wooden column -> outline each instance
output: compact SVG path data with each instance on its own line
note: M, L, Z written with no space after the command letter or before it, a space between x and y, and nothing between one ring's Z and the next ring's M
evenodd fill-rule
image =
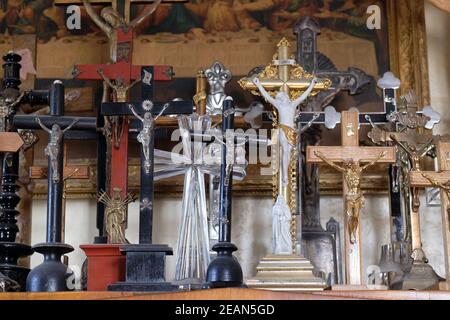
M350 241L349 232L347 232L348 218L346 212L345 197L344 200L344 227L345 225L344 240L345 245L344 249L345 273L346 284L362 284L363 275L362 264L361 228L358 226L356 241L353 245ZM359 146L359 116L357 112L342 112L341 133L341 146ZM348 192L347 186L344 179L343 181L343 193L345 196Z
M450 287L450 279L449 281L450 273L450 217L448 209L450 204L449 199L445 191L441 189L442 224L443 240L444 248L445 270L445 277L447 280L447 287ZM444 171L448 174L440 174L441 177L445 177L450 182L450 141L444 141L440 140L437 144L438 164L438 169L442 172Z

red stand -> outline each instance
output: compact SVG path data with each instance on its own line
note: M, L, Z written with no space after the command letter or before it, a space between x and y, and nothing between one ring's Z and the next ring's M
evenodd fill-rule
M87 291L106 291L109 284L125 281L125 272L126 268L125 266L126 258L120 251L121 244L94 244L90 245L81 245L80 248L86 253L88 260L88 282Z

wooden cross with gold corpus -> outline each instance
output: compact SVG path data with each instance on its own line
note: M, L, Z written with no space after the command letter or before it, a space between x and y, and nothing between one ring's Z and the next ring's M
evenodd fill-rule
M442 224L443 240L444 246L445 268L447 283L447 291L449 286L450 266L450 173L450 140L441 138L436 142L437 160L438 168L439 172L431 171L414 170L410 171L410 184L412 189L413 197L413 207L411 221L412 236L413 264L413 268L417 265L421 266L421 270L426 268L427 272L427 277L422 279L423 287L417 289L425 289L439 281L439 279L432 268L426 264L427 260L422 248L420 228L420 222L419 207L420 205L418 192L420 188L431 187L437 187L441 189Z
M274 158L275 162L274 171L274 200L277 204L281 196L290 209L292 249L290 253L295 252L296 230L296 210L297 206L296 189L296 163L298 159L296 154L299 138L297 134L297 127L294 120L297 112L297 107L310 95L316 95L319 91L328 89L332 82L328 79L315 79L314 76L304 71L291 54L291 43L284 37L277 45L277 51L272 62L261 72L255 76L239 79L239 85L246 90L250 90L252 94L263 96L275 109L274 125L281 129L278 138L272 137L274 141L278 141ZM281 253L274 249L273 253L277 254ZM283 253L287 253L285 249Z
M373 147L359 146L359 113L346 111L342 112L341 125L341 142L342 146L308 146L306 153L306 161L310 163L320 163L324 162L343 173L344 220L345 222L345 277L347 285L361 285L363 276L362 263L362 256L361 229L359 226L359 214L364 204L364 200L360 187L362 171L376 163L394 163L396 159L395 147ZM369 163L363 166L359 164L364 162ZM336 165L343 162L342 166Z

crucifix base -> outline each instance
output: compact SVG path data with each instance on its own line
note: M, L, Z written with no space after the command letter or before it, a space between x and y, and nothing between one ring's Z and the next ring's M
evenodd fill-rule
M75 249L67 243L43 243L33 246L34 251L44 255L44 262L32 270L29 274L26 281L26 292L47 292L70 291L75 288L69 288L68 279L69 275L67 266L61 262L62 255L72 252Z
M7 242L0 242L0 273L17 282L18 282L21 287L21 291L25 291L26 285L26 280L29 273L30 269L23 267L18 265L18 259L22 257L26 257L31 255L33 251L30 246L23 244L19 243Z
M238 250L234 244L229 242L219 242L212 247L212 250L217 252L216 258L212 260L208 266L206 278L206 281L203 287L204 289L215 288L240 287L245 287L243 280L243 274L242 269L237 259L233 256L233 252Z
M270 255L263 258L257 267L257 273L255 277L247 281L246 283L249 288L270 290L277 291L322 291L326 286L325 281L313 274L313 267L309 260L299 255Z
M87 266L87 291L106 291L109 284L110 284L125 280L125 256L123 256L120 250L122 244L92 244L88 245L81 245L80 247L85 253L88 259Z
M428 263L420 261L415 261L412 265L410 271L405 274L401 282L396 285L394 284L392 289L401 290L439 290L439 281L444 281L446 280L438 276L434 270Z
M123 245L120 250L126 257L126 281L108 285L108 291L130 291L153 292L162 292L175 291L179 290L177 286L165 281L165 261L166 255L172 255L174 250L166 245L142 244L131 244L129 245Z

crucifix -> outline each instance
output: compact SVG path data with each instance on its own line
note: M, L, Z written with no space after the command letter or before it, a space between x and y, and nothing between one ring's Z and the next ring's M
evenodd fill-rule
M332 83L331 87L327 90L322 91L307 101L301 111L320 112L333 101L340 92L346 91L351 95L355 95L361 92L366 85L370 83L370 78L364 71L354 67L350 67L346 70L338 70L331 59L318 50L317 42L320 31L320 25L315 19L309 16L305 16L297 21L293 27L293 32L296 36L297 41L296 60L306 71L319 77L330 79ZM317 269L330 275L330 284L340 283L342 278L340 269L342 268L339 258L339 248L336 244L338 235L334 234L331 230L325 230L320 221L320 206L319 165L299 161L298 178L300 187L298 196L301 200L299 209L302 213L302 226L301 234L305 249L310 254L312 262ZM299 149L304 159L307 145L320 145L322 127L312 126L303 133ZM334 226L335 220L328 225L334 230L339 226ZM333 260L329 259L330 255L335 256Z
M241 267L237 259L233 256L233 252L239 249L231 242L232 204L232 182L233 168L235 164L235 154L236 150L235 137L232 131L234 124L234 103L232 97L226 97L223 103L222 112L222 136L223 138L221 150L220 181L220 204L219 227L219 242L214 245L212 250L217 252L217 256L209 264L207 270L205 288L243 287L243 275Z
M330 146L311 146L307 147L306 161L310 163L320 163L324 162L343 173L343 185L345 233L345 264L346 284L353 285L361 285L363 276L361 247L361 229L359 226L359 215L364 203L360 185L362 171L368 167L368 165L360 166L360 163L365 162L371 165L378 163L392 163L396 161L395 147L359 147L359 116L358 112L351 112L347 111L342 113L341 124L341 146L334 147ZM335 162L342 162L344 166L338 166Z
M130 0L124 1L84 0L80 1L62 0L56 0L55 4L65 5L74 4L83 4L88 14L109 39L110 55L110 60L108 64L90 65L75 65L73 72L74 78L85 80L103 80L103 102L110 101L124 103L128 100L129 88L140 80L145 84L153 84L153 80L160 81L168 81L172 79L173 74L171 66L154 66L148 69L141 75L141 66L132 64L134 29L154 12L162 0L148 1L136 1ZM114 190L120 188L122 198L126 197L127 190L128 150L128 135L129 127L128 118L123 116L107 116L105 120L104 132L106 141L107 151L111 159L107 159L105 167L110 166L110 172L115 172L108 178L108 172L105 173L109 186L105 185L109 190L110 197L114 197ZM130 5L139 3L148 5L140 12L136 18L130 21ZM99 16L93 7L93 3L103 4L112 2L112 7L104 7ZM144 99L153 99L152 94ZM109 89L114 91L109 95Z
M392 131L383 129L372 123L372 129L367 136L377 145L388 145L399 144L399 150L396 164L390 166L389 174L390 186L391 232L391 243L397 243L397 248L408 248L412 239L411 217L413 216L411 204L413 200L412 189L410 185L410 171L419 168L419 164L421 153L420 150L422 145L426 154L427 150L427 146L432 140L432 135L430 131L424 129L432 129L440 120L440 115L429 106L425 107L420 111L417 110L417 97L411 89L406 94L399 99L397 105L397 109L389 114L387 118L388 122L396 129ZM387 86L394 86L398 87L400 81L394 78L385 77L379 81L378 85L385 91ZM395 283L397 278L393 278L392 285L395 286ZM370 116L367 120L371 121ZM398 85L394 85L396 81Z
M391 135L391 137L396 143L400 147L405 151L411 164L411 169L409 173L409 186L411 189L411 211L410 215L412 252L411 257L413 260L411 268L404 276L401 283L401 289L412 290L428 289L435 287L441 279L429 264L422 246L420 226L420 202L419 193L421 188L433 186L441 188L442 218L445 251L446 273L448 272L448 256L447 241L449 236L447 207L448 201L446 187L446 183L449 179L446 164L450 144L445 141L438 141L437 146L438 162L439 168L443 172L438 172L422 171L420 165L420 159L436 146L432 137L427 143L417 146L411 143L403 143L395 139L395 136Z
M441 137L437 142L436 146L437 152L437 158L438 172L432 171L422 171L418 172L414 171L410 171L410 177L411 185L418 187L436 187L440 189L441 193L442 226L444 242L445 274L447 287L448 287L450 271L450 141Z
M221 155L221 149L225 139L221 131L211 126L213 122L211 116L194 114L188 116L183 115L178 118L180 133L183 149L183 154L159 150L155 150L156 157L155 179L164 179L183 174L185 178L182 201L181 221L177 243L177 249L175 279L181 286L193 288L201 286L205 279L207 269L210 259L208 232L207 202L205 184L205 173L211 177L220 177ZM233 165L232 178L238 180L244 178L246 165L245 158L245 149L241 146L236 146L236 157L238 161ZM219 216L210 215L210 219L217 219L211 224L219 224ZM210 201L216 199L210 196ZM246 136L241 139L245 142ZM247 137L250 142L252 137Z
M67 272L67 267L61 263L61 255L73 251L73 247L62 242L61 225L62 221L63 173L63 158L64 132L70 129L96 131L96 118L90 117L71 117L63 116L64 110L64 86L61 81L55 81L49 91L41 93L38 98L48 102L50 106L50 115L46 116L24 115L16 115L13 119L13 127L17 129L44 129L49 135L49 142L45 150L48 160L48 179L47 224L46 242L33 246L33 250L44 255L44 262L32 270L28 276L26 286L28 291L68 291Z
M153 220L154 178L154 134L155 122L162 114L168 114L173 107L173 102L166 103L163 105L157 105L148 99L139 104L127 104L129 112L135 116L139 122L141 122L137 140L141 145L140 193L139 220L139 244L127 244L121 247L121 252L126 255L126 281L108 285L108 290L115 291L173 291L179 288L165 281L165 261L166 255L173 255L173 250L169 246L153 244L152 238ZM192 110L193 106L191 101L188 103L180 102Z
M274 173L274 204L272 208L272 255L262 260L258 268L258 272L266 268L271 262L279 260L283 263L289 263L290 267L286 269L296 270L302 264L309 276L308 281L296 279L297 274L292 273L283 275L286 280L281 282L280 278L271 282L270 288L277 288L289 280L293 290L304 290L307 281L312 289L323 288L322 280L314 277L311 271L309 262L305 263L303 258L300 254L300 245L297 238L297 214L298 202L296 190L296 181L298 154L297 148L300 138L295 121L296 115L299 111L297 108L306 98L330 87L331 81L327 79L317 79L312 75L304 71L302 67L297 64L290 52L291 45L287 39L283 38L277 45L278 49L273 61L262 71L251 77L242 78L239 83L243 89L250 90L253 94L263 96L275 109L274 125L280 130L273 131L272 142L276 147L272 154ZM248 281L247 285L259 288L269 288L259 272L255 278Z
M277 45L278 49L276 57L270 65L257 75L251 78L242 78L239 83L243 89L250 90L253 94L262 96L277 109L275 119L280 120L276 125L282 130L278 130L279 140L277 144L278 148L276 155L277 168L275 169L277 177L274 209L278 212L284 212L291 222L292 228L289 235L281 234L278 239L274 239L273 254L292 254L295 250L294 245L296 233L295 224L296 199L295 188L295 182L288 170L295 172L296 155L294 152L298 137L296 133L294 121L297 108L310 94L314 95L321 90L327 89L331 83L329 79L318 80L303 70L291 57L290 50L291 45L287 39L283 38Z
M192 101L172 101L165 103L153 102L147 98L153 96L153 88L154 78L147 83L142 82L142 97L145 101L133 103L128 103L112 102L102 103L101 110L101 115L106 116L123 116L127 117L132 116L140 116L130 123L130 131L140 131L137 138L141 146L141 155L145 177L141 176L141 184L148 182L149 184L145 189L151 189L153 194L153 183L149 179L148 175L153 175L150 165L153 157L153 150L152 143L149 139L153 139L153 134L150 135L154 126L154 115L158 118L163 115L190 114L193 110L193 105ZM120 172L112 171L111 184L112 188L120 188L122 197L125 197L127 183L127 172L123 172L123 176L119 177ZM140 233L141 235L151 240L151 225L143 223L141 228L147 228ZM152 67L142 67L143 74L151 72ZM128 154L124 154L122 158L122 162L127 162ZM147 215L150 210L144 209L140 214ZM141 201L146 200L142 197ZM149 217L150 221L153 218Z

